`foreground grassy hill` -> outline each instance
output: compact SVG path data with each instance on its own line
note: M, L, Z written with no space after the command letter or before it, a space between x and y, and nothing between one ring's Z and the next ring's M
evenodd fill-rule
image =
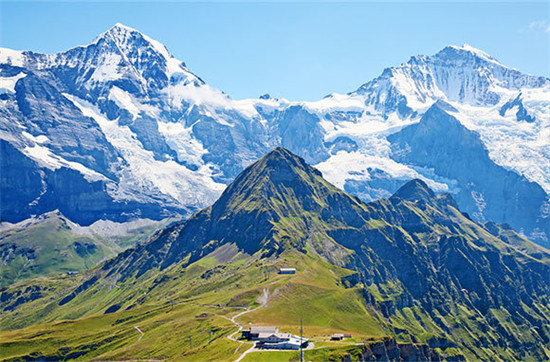
M128 359L169 358L194 360L233 360L251 346L226 338L238 330L230 318L249 309L249 313L235 320L242 325L254 324L275 325L284 331L298 332L300 317L304 320L305 336L324 349L326 353L344 356L350 353L349 348L359 348L354 344L365 340L382 341L391 329L382 316L369 308L364 301L361 287L346 287L343 281L352 271L336 267L319 258L292 251L285 252L278 258L260 258L240 254L234 245L229 245L182 269L176 265L162 272L162 282L151 280L150 284L159 283L149 293L141 294L144 298L138 307L131 302L113 313L105 313L112 305L103 310L94 310L95 305L106 305L101 301L105 295L99 291L90 297L83 307L93 309L89 316L75 320L59 319L55 315L45 317L56 321L24 328L0 332L0 358L10 360L36 358L42 356L52 358L109 359ZM328 343L328 335L338 332L348 332L354 336L352 342ZM282 265L298 267L297 275L280 275L275 272ZM41 319L46 316L34 314L33 318ZM190 336L194 345L191 349ZM319 352L307 351L313 355Z
M236 325L263 324L294 332L303 318L307 337L311 337L318 348L307 352L310 359L364 358L369 356L426 359L542 360L550 358L550 280L550 253L503 226L477 224L461 213L449 195L435 195L422 181L414 180L402 187L393 197L366 204L328 184L319 172L284 149L277 148L243 172L214 205L154 235L151 239L79 275L33 280L4 289L0 295L0 358L10 360L39 358L122 359L236 360L250 346L229 338L238 330ZM355 339L343 344L331 344L326 337L333 332L349 332ZM297 267L297 275L276 275L279 267ZM257 357L268 360L275 356L265 352ZM255 352L244 357L253 358Z

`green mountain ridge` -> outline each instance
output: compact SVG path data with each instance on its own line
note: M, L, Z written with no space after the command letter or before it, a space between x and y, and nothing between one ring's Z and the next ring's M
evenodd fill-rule
M261 307L242 316L242 323L275 324L294 329L301 318L312 333L349 332L379 341L388 335L402 343L425 343L442 359L470 359L537 360L550 358L550 252L530 242L503 225L475 223L459 211L453 199L448 194L436 195L420 179L407 183L390 198L366 204L338 189L323 179L321 173L285 149L278 147L242 172L213 205L155 234L147 241L80 275L34 280L4 289L0 295L1 327L0 338L10 341L0 346L0 358L15 359L25 356L67 356L51 340L61 335L81 359L111 359L157 357L200 360L237 358L223 354L238 346L225 338L233 329L224 317L234 306ZM185 348L180 341L164 341L171 328L180 328L182 322L190 332L216 328L215 342L209 343L202 337L196 348ZM67 336L61 320L76 319L69 325L77 329L90 323L95 326L84 336ZM284 266L295 266L299 272L293 277L277 275L275 271ZM329 346L341 357L355 353L345 346ZM138 340L134 328L137 320L146 330L144 341ZM38 328L47 336L38 339L49 348L38 349L35 334ZM265 294L269 299L260 303Z
M170 220L164 220L159 222L150 220L140 220L124 224L102 221L96 223L89 227L83 227L72 222L58 211L53 211L14 225L6 225L0 232L0 288L32 278L45 277L63 273L74 274L88 269L96 265L100 262L116 255L125 249L147 239L153 232L166 226Z

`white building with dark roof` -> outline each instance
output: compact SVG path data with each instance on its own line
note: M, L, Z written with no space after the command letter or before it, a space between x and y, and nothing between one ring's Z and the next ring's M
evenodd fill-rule
M295 350L299 350L301 346L302 348L306 348L309 342L307 338L300 337L289 334L282 334L285 336L272 336L267 340L258 342L258 347L262 349Z
M278 332L278 328L270 326L253 326L248 330L244 330L240 333L242 333L242 337L247 339L250 340L258 340L260 334L264 335L268 335L277 334Z
M294 268L279 268L279 274L294 274L296 273L296 269Z
M276 327L253 326L248 330L244 330L241 332L243 338L250 340L257 341L257 347L264 349L272 349L299 350L301 345L304 349L308 345L309 341L307 338L301 338L290 333L280 333Z

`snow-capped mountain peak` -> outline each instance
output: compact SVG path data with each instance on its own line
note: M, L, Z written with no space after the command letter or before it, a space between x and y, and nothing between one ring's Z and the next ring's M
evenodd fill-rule
M106 31L100 34L95 38L93 42L97 42L97 41L106 37L113 37L113 39L121 38L119 39L125 39L133 35L142 36L141 32L135 29L120 23L116 23L110 28Z
M0 47L0 64L4 64L13 66L22 67L24 66L24 52Z
M86 49L94 46L101 48L101 53L106 54L110 54L110 59L103 58L108 63L101 66L107 65L111 68L124 67L128 68L126 73L135 73L135 75L143 80L154 79L157 84L158 88L162 88L168 84L185 83L191 83L197 85L205 84L201 79L188 70L185 64L174 57L163 44L151 38L132 28L122 24L118 23L97 37Z
M432 56L414 56L407 62L396 67L386 68L379 77L363 85L350 95L361 95L365 97L365 104L374 106L375 109L387 115L396 111L402 117L409 117L415 110L424 109L427 102L432 103L438 99L443 99L467 104L475 106L493 106L499 103L504 97L508 97L511 92L517 92L524 88L537 88L550 84L550 79L543 77L532 76L501 64L498 60L481 50L466 44L462 46L448 46Z
M486 53L468 45L447 47L432 56L419 55L398 66L386 68L381 75L349 94L332 94L316 102L291 102L266 95L256 99L235 100L199 79L161 43L125 25L116 24L88 45L51 55L0 48L0 109L6 116L0 118L0 144L10 156L1 160L26 165L31 175L9 163L3 170L13 170L13 178L2 183L19 191L21 180L29 180L25 195L4 208L23 211L10 216L13 220L57 208L69 215L91 223L101 217L119 219L121 211L156 216L168 207L183 213L196 210L215 198L241 170L273 147L281 145L302 156L321 170L330 181L367 200L390 195L409 178L422 178L436 190L460 193L459 204L476 218L510 222L543 240L550 232L545 225L550 203L545 198L550 187L548 160L548 126L550 79L525 74L503 65ZM537 194L534 202L522 202L529 210L520 210L489 189L495 180L506 177L516 181L501 184L505 193L522 196ZM463 154L478 162L477 174L492 174L492 179L477 178L470 174L471 167L446 167L462 160ZM74 191L69 200L57 202L68 187ZM89 200L90 187L101 197L101 203ZM501 170L501 165L527 177L523 179L509 171ZM528 221L527 212L535 218L540 216L542 221ZM417 148L417 152L408 152L408 146ZM421 138L424 131L433 136ZM434 116L434 110L443 109Z
M115 44L120 52L128 55L133 52L137 48L146 48L153 51L167 61L172 59L175 60L172 69L169 69L170 73L185 71L187 71L183 62L176 60L164 45L157 41L145 35L137 30L117 22L115 25L105 32L96 37L90 45L95 44L101 41L112 42Z
M451 55L455 55L464 58L468 56L489 62L494 63L500 66L505 67L496 59L487 53L468 44L464 44L461 46L451 45L446 47L439 52L436 56L439 55L446 56Z
M118 22L114 24L107 32L112 31L122 32L131 33L138 33L142 34L139 31L133 28Z

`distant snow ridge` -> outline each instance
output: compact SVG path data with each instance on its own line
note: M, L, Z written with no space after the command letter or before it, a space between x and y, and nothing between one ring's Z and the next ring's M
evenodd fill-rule
M380 76L347 94L332 94L317 102L291 102L265 95L257 99L235 100L207 84L171 55L164 45L123 24L117 24L87 45L51 55L0 48L0 145L4 151L2 181L2 220L17 222L32 215L58 209L74 221L90 224L99 219L121 221L138 217L160 218L177 212L186 215L212 202L241 170L279 144L317 166L331 182L366 200L389 196L410 178L421 178L436 191L453 193L461 208L479 220L505 221L542 243L548 242L549 229L550 155L550 80L507 67L486 53L468 45L447 47L432 56L415 56L399 66L385 69ZM469 167L458 167L464 157ZM456 138L440 143L451 134ZM498 184L499 194L490 191Z

